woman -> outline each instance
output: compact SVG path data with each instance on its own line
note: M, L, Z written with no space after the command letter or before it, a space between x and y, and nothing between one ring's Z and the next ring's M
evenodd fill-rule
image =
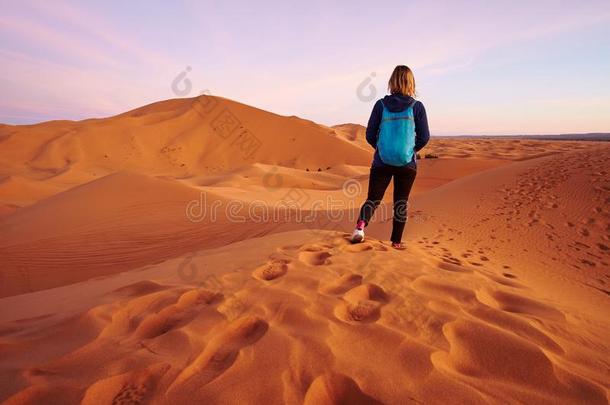
M367 199L361 208L356 227L352 235L352 243L362 242L364 238L364 230L383 197L391 179L394 179L393 207L394 213L391 240L393 248L403 249L402 236L407 218L407 200L417 173L416 162L416 152L422 149L429 140L429 131L425 109L422 103L414 99L416 92L414 76L410 68L401 64L394 69L387 86L391 94L377 101L370 116L366 132L367 142L376 150L370 171L370 178Z

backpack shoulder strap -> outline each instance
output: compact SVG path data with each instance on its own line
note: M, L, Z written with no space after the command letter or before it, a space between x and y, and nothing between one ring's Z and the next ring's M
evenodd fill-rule
M383 101L383 99L380 99L378 100L382 107L381 115L382 117L383 118L386 114L387 109Z
M416 104L418 101L419 100L413 99L412 103L408 106L412 108L416 105Z

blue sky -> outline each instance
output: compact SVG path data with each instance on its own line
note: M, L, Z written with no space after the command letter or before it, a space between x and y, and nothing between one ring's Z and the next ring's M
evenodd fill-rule
M384 96L388 76L396 64L406 64L414 68L420 100L426 105L433 134L488 134L610 132L610 17L610 1L399 1L376 4L362 1L313 2L179 1L80 1L0 1L0 86L0 123L30 123L53 119L82 119L116 114L148 103L179 96L172 89L172 81L183 71L192 89L182 96L195 96L203 90L285 115L296 115L329 125L347 122L366 123L375 97Z

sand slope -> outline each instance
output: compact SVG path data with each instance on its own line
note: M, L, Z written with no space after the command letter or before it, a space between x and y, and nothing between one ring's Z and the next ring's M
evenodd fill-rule
M396 251L388 246L389 211L380 209L363 244L351 245L347 240L354 213L365 196L371 150L362 141L362 127L349 124L330 128L293 117L281 117L222 98L168 100L105 119L76 122L58 121L32 126L0 126L0 258L0 400L7 404L218 403L312 404L405 403L608 403L610 384L610 277L609 144L593 142L458 140L435 140L429 148L441 158L420 160L405 237L409 249ZM224 210L233 203L243 204L233 213L244 214L244 207L256 201L269 205L287 201L315 219L311 222L284 216L275 221L231 221ZM249 158L231 141L218 143L218 126L211 124L226 108L243 126L266 142ZM328 199L344 204L337 210L315 204ZM220 208L214 220L202 211L215 205Z
M146 402L202 402L223 403L244 400L251 403L329 403L490 402L508 398L531 403L607 403L607 321L587 319L568 306L541 298L514 273L499 268L450 263L430 256L425 249L413 246L408 253L395 251L375 239L353 247L340 232L302 231L273 235L166 262L140 271L141 281L127 283L119 278L89 282L79 287L96 295L88 299L103 303L55 325L48 318L3 323L3 380L15 382L5 388L4 395L19 390L7 403L28 403L60 395L84 403L110 403L121 399ZM55 301L54 295L70 292L70 286L60 291L44 290L29 299ZM198 274L194 280L184 280L185 262ZM26 359L18 354L36 348L37 355ZM24 296L14 298L11 305L26 305Z
M325 170L335 163L368 165L369 154L345 141L329 135L332 129L295 117L284 117L229 100L211 96L202 96L194 98L169 100L156 103L110 118L79 121L55 121L34 125L0 127L0 172L27 179L32 192L16 194L12 185L0 181L0 196L6 196L4 201L22 206L51 194L50 185L64 189L119 171L129 171L152 175L160 175L184 178L197 175L222 172L251 163L262 163L314 171ZM319 153L322 149L334 154ZM38 186L32 181L41 181Z
M257 223L255 227L242 221L227 221L227 211L239 215L240 210L227 208L228 199L209 189L197 189L172 179L167 179L126 172L118 172L50 197L0 220L0 254L3 258L0 289L0 296L8 296L58 286L131 269L175 257L198 248L213 247L263 234L282 225L283 217L276 223Z

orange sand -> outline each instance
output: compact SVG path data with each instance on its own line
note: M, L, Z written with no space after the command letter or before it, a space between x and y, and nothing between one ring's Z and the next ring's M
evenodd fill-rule
M381 209L361 245L348 244L352 215L365 196L371 152L363 138L363 128L349 123L330 128L294 117L283 117L225 99L204 97L163 101L115 117L80 121L56 121L28 126L0 125L0 401L10 404L47 403L304 403L308 404L371 403L608 403L610 383L610 242L609 179L610 144L598 142L450 139L433 140L424 153L437 153L440 158L420 160L405 238L407 251L392 250L386 241L392 223ZM223 210L234 204L264 203L271 205L291 198L317 221L308 224L291 217L261 223L229 221ZM315 204L329 197L342 204L343 217L328 221L329 207ZM196 215L215 204L220 207L217 219Z

